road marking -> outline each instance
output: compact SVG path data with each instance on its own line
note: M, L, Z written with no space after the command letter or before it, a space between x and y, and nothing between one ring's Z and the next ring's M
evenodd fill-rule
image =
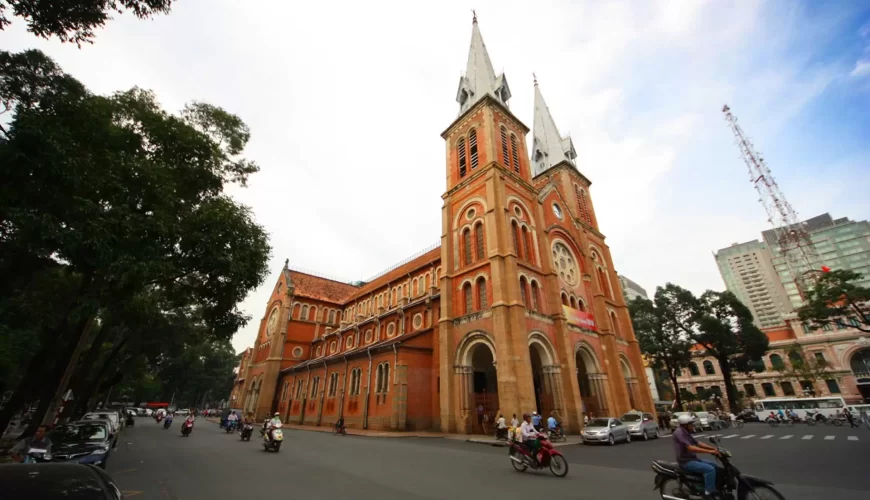
M135 471L139 469L133 468L129 468L131 469L126 469L119 471L118 471L113 474L120 474Z
M724 436L724 439L728 439L733 438L739 436L738 434L734 434L732 435Z
M803 436L802 440L809 440L813 439L814 435L807 435Z
M760 438L763 439L769 439L775 436L773 435L766 435Z
M779 439L786 440L784 439L789 439L793 437L793 435L786 435L782 437Z
M848 439L850 441L857 441L860 439L856 436L848 436L847 440Z
M696 434L694 437L698 438L699 437L703 437L707 435L703 433L700 434Z
M833 435L828 435L830 436L825 436L824 440L834 440L835 438L835 436Z
M126 499L127 498L137 495L144 493L142 492L144 491L127 490L123 490L122 493Z
M747 435L740 438L742 439L749 439L756 436L757 435L751 434L749 435Z

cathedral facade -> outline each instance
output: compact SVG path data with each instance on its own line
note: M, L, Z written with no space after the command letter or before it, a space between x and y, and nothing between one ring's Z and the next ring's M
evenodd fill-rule
M285 422L330 427L341 416L349 428L388 430L433 430L466 433L480 432L483 415L557 412L570 431L577 432L585 416L619 416L630 409L654 410L644 366L611 256L597 222L588 179L579 171L572 139L561 136L536 84L532 151L527 151L528 128L506 107L511 94L505 75L496 76L475 18L466 71L457 88L460 116L441 134L446 143L446 176L440 245L411 258L367 283L344 283L297 271L285 264L266 307L255 345L244 352L229 405L253 412L259 420L277 411Z

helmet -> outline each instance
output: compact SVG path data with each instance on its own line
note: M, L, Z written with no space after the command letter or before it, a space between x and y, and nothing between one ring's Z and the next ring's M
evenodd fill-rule
M687 415L680 415L678 418L678 424L682 426L683 425L685 425L693 423L693 419L691 416Z
M537 415L537 414L536 410L534 413L533 411L533 415Z
M276 412L275 414L274 412L274 416L280 416L280 412Z

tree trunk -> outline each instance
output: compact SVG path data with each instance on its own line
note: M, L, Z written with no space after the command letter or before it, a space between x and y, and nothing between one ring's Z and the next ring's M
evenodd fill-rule
M93 394L94 389L99 381L94 382L92 376L93 371L92 368L96 365L101 349L103 345L109 337L110 332L114 334L117 333L117 329L108 324L104 324L93 341L89 350L82 361L82 368L78 372L75 382L70 387L73 392L75 399L75 403L70 409L67 413L75 418L88 410L88 401Z
M739 409L736 390L734 386L732 372L730 363L727 357L725 357L716 359L719 363L722 373L730 410L735 414L739 413Z
M675 403L678 408L682 409L682 400L677 379L677 371L675 370L668 369L669 377L673 385L675 397Z
M100 391L102 382L115 358L127 342L126 338L116 342L94 378L89 381L84 392L82 394L81 402L85 407L85 411L89 411L94 408L91 399ZM76 410L81 411L80 407Z
M5 431L12 418L18 411L22 409L23 405L31 401L40 388L39 385L42 380L40 373L49 361L52 353L49 348L44 347L31 358L23 377L11 397L0 411L0 430Z

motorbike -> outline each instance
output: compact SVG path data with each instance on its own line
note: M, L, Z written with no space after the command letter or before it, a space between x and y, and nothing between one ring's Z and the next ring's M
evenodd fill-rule
M225 427L226 433L230 433L236 430L237 421L228 421Z
M156 422L159 424L163 419L163 415L161 414L157 414L155 418Z
M182 436L186 437L190 435L192 431L193 427L193 422L191 421L185 421L182 425Z
M709 438L710 443L714 445L720 453L718 460L722 463L722 468L717 467L717 482L723 499L734 500L746 500L752 494L754 498L770 498L776 500L784 500L783 496L774 487L771 481L746 474L742 474L731 462L732 455L729 451L719 447L721 438L714 436ZM654 481L654 489L658 490L663 500L701 500L704 496L704 481L702 475L686 472L677 463L660 460L653 460L652 469L656 474Z
M164 430L169 428L172 422L172 420L170 419L166 419L163 426Z
M241 440L245 440L250 441L253 429L253 425L248 423L249 424L244 424L244 425L240 433Z
M552 474L558 477L565 477L568 472L568 463L562 453L556 450L545 434L538 433L537 438L541 444L537 454L537 458L533 457L530 452L523 443L514 440L510 441L509 452L509 457L511 461L511 465L519 472L523 472L530 468L535 470L548 468Z
M266 451L274 450L275 452L279 452L283 438L283 432L281 429L282 425L281 423L277 423L269 429L262 430L263 438L263 445Z
M26 452L22 454L22 462L20 462L24 464L35 463L46 463L51 461L52 457L50 453L46 449L38 448L29 448Z
M561 426L559 426L555 429L548 430L548 439L553 442L562 441L566 441L566 437Z
M129 427L133 427L135 424L135 420L132 415L127 414L125 425Z

